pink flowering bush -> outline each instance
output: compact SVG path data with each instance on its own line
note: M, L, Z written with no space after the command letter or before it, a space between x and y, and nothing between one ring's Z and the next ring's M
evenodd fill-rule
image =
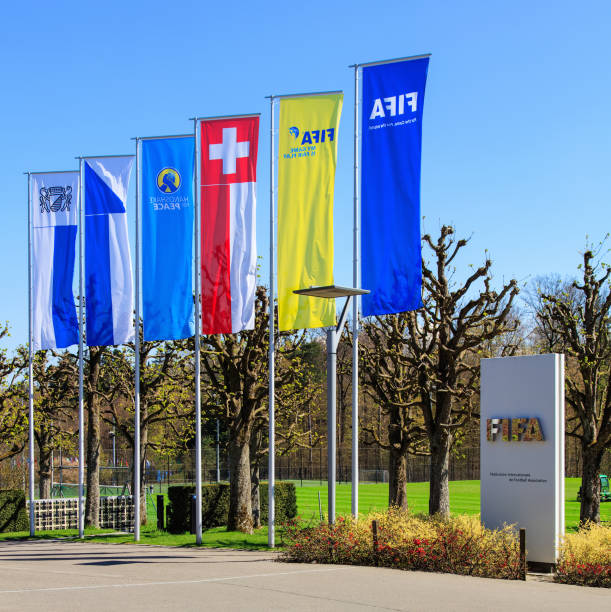
M391 508L388 512L370 515L357 521L339 517L334 525L324 524L304 528L296 521L287 524L284 538L286 547L281 560L292 562L309 562L358 565L371 565L401 569L439 572L509 579L520 579L519 542L511 529L491 530L482 527L478 517L460 516L445 518L438 516L413 515L396 508ZM378 542L374 547L372 523L375 519L378 523Z
M576 533L566 534L561 544L559 560L555 580L562 583L611 588L611 528L593 523L589 523Z

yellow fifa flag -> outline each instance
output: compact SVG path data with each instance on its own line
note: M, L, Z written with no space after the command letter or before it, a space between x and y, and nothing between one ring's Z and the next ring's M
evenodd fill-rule
M292 292L297 289L333 284L334 245L333 240L333 209L334 183L337 158L337 137L343 98L341 93L280 99L279 127L278 196L278 299L279 329L284 330L332 326L336 324L335 300L297 295Z

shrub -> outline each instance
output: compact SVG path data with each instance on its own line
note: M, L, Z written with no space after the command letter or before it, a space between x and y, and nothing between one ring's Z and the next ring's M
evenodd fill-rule
M398 508L391 508L388 512L372 514L356 521L339 517L334 525L323 524L307 528L300 528L294 520L287 524L284 538L288 545L281 558L286 561L335 563L358 565L372 565L402 569L439 572L509 579L520 579L519 544L513 531L509 527L502 530L488 530L481 525L478 517L468 516L455 516L447 519L439 516L412 515ZM378 520L378 545L373 549L372 520Z
M562 583L611 588L611 528L592 523L588 523L576 533L566 534L561 543L559 559L555 580Z
M195 491L195 486L180 485L168 486L168 496L169 502L167 508L167 530L172 533L181 533L190 530L191 504L191 498Z
M26 508L25 491L17 490L0 490L0 533L7 532L25 531L29 529L29 520Z
M224 483L218 484L207 484L202 487L202 524L203 528L223 526L227 524L229 508L229 485ZM182 533L190 530L191 524L191 500L195 492L195 485L178 485L168 487L169 504L168 509L168 531L175 533ZM276 523L282 523L295 517L297 512L296 495L294 483L276 482ZM267 524L268 516L268 488L264 482L260 488L261 502L261 524Z
M297 516L297 506L296 489L294 483L286 482L276 482L275 493L275 514L276 524L282 524ZM261 524L268 524L268 488L267 483L262 483L260 490Z

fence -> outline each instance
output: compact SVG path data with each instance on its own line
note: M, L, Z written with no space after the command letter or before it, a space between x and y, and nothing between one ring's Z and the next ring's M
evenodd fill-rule
M324 445L311 448L300 448L290 453L276 456L276 476L277 480L312 481L323 482L327 480L327 449ZM194 451L190 451L171 459L150 454L144 461L143 477L147 486L159 485L160 489L172 484L194 483L195 477ZM102 454L104 463L100 470L101 495L120 495L130 492L133 475L130 450L122 449L115 453L113 466L111 454L107 448ZM388 451L375 447L361 445L359 452L359 481L365 483L388 482ZM460 448L450 455L449 468L449 480L478 480L480 476L479 447ZM56 455L53 471L53 496L68 497L69 483L76 483L78 479L78 462L73 458L60 457ZM582 465L579 441L573 438L567 438L565 448L565 476L570 477L580 477ZM427 482L430 475L430 458L425 456L409 456L407 462L407 477L409 482ZM349 445L341 445L337 453L337 482L351 482L351 450ZM205 482L215 482L217 477L216 455L214 447L205 446L202 450L202 477ZM224 450L220 455L220 480L227 481L231 478L227 454ZM607 474L611 473L611 452L606 452L600 472ZM260 479L267 479L267 458L263 457L258 471ZM22 472L24 488L26 484L27 462L21 460L16 468Z
M289 454L277 456L275 470L277 480L327 481L327 448L322 446L311 449L299 449ZM195 478L195 466L193 453L183 455L176 460L149 461L145 471L146 483L150 485L165 485L175 483L193 483ZM388 482L388 451L370 447L361 447L359 455L359 481L366 483L379 483ZM465 449L459 454L453 455L450 460L450 480L477 480L479 476L479 449ZM430 458L425 456L409 456L407 463L408 482L428 482L430 471ZM337 461L337 482L351 482L351 448L345 447L338 450ZM202 473L204 481L212 482L216 480L216 458L202 453ZM220 462L220 480L230 480L230 472L226 453L221 453ZM268 478L267 459L264 458L259 467L259 477L263 480Z
M276 458L276 477L280 480L300 480L327 481L327 450L325 446L314 449L299 449L294 453ZM359 453L359 482L388 482L389 452L382 449L362 446ZM463 449L461 453L450 457L450 480L479 480L479 449ZM424 482L429 480L430 470L430 458L426 456L407 456L407 478L409 482ZM337 460L337 482L350 482L352 477L351 466L351 448L346 447L338 449ZM261 478L267 478L267 464L261 468Z
M38 499L34 501L34 513L35 527L36 531L67 529L78 529L78 498L57 498L55 499ZM134 511L134 502L132 496L114 496L112 497L101 497L99 513L100 527L122 531L133 531ZM29 512L29 500L27 504Z
M281 480L298 480L323 482L327 480L327 447L319 446L312 449L298 449L292 453L276 457L276 479ZM145 476L147 484L169 484L181 482L193 483L195 476L194 453L188 453L174 461L157 461L153 458L146 469ZM362 446L359 450L359 481L366 483L388 482L389 452L382 449ZM449 458L449 480L480 480L480 454L478 446L458 449ZM428 482L430 475L430 456L409 456L407 460L407 478L409 482ZM578 441L568 437L565 454L565 476L570 477L581 477L581 455ZM337 482L351 482L351 450L349 446L338 448L337 459ZM202 473L204 481L211 482L216 481L216 461L213 453L207 454L203 452L202 457ZM221 480L230 480L230 473L226 453L221 453L220 470ZM601 473L611 474L611 452L607 452L601 467ZM259 468L259 478L267 479L267 458L264 457Z

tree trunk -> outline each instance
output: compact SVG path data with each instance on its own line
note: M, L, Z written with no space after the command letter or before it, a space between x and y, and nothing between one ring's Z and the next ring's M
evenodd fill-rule
M148 430L146 418L142 417L141 425L140 446L140 525L146 525L147 521L146 490L146 452L148 440ZM143 412L141 409L141 416L143 413L146 417L146 408Z
M408 505L406 488L407 480L407 456L401 449L397 449L394 445L390 447L389 458L389 506L396 506L407 511Z
M100 418L99 405L96 398L88 403L87 411L88 415L87 441L86 458L86 488L85 521L85 526L99 527L99 513L100 503L99 486L100 482L99 478L100 456Z
M430 442L431 459L429 509L429 514L432 515L438 513L444 516L449 516L450 512L449 493L449 457L452 440L452 435L445 427L439 427L434 432Z
M90 347L89 372L88 370L87 416L88 420L87 433L86 464L86 490L85 513L85 526L99 527L100 492L99 487L100 453L101 441L100 418L100 410L97 392L97 387L100 370L100 365L103 347Z
M260 491L260 481L259 474L260 476L259 462L257 462L253 465L251 477L252 480L251 485L251 498L253 522L254 529L259 529L261 526L261 514Z
M261 446L263 433L261 429L257 429L254 433L251 439L250 451L251 457L250 461L251 471L251 497L253 524L254 529L261 528L261 513L260 490L260 459L258 456L258 452Z
M49 499L51 496L51 460L52 454L51 450L42 449L39 445L39 495L41 499Z
M404 443L404 434L402 425L401 410L393 406L388 412L389 416L388 435L390 445L389 458L389 506L396 506L404 509L408 508L406 487L407 481L407 449Z
M583 524L588 521L600 523L600 481L599 477L602 457L601 453L597 449L583 443L582 450L583 465L582 472L581 497L580 516L580 523Z
M242 431L233 432L229 444L230 478L230 499L228 523L227 527L228 531L238 531L249 534L253 533L253 524L251 494L250 453L250 429L241 424Z

